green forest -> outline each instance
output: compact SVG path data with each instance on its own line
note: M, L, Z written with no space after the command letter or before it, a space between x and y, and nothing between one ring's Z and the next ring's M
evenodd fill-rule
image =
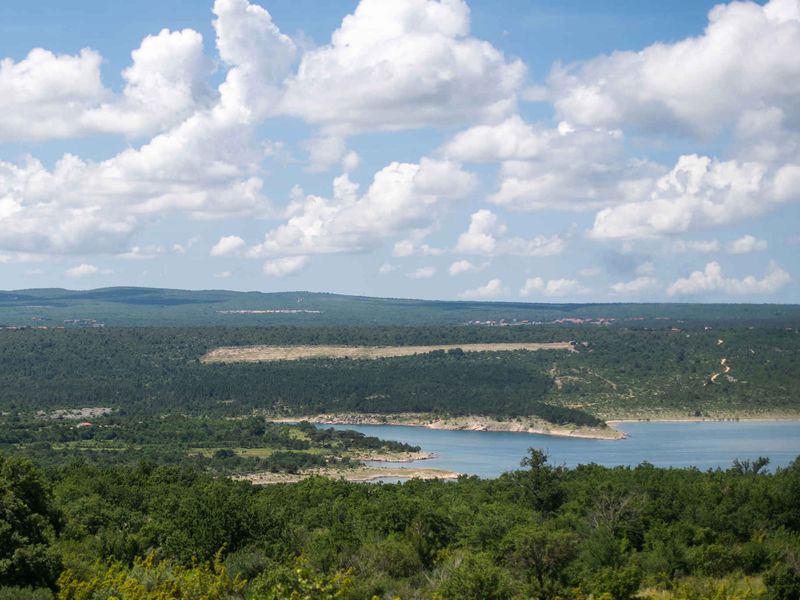
M148 460L134 466L95 466L79 460L42 469L25 459L0 455L0 598L85 600L102 598L187 599L380 598L626 600L635 598L796 600L800 594L800 460L771 474L764 471L767 460L735 462L728 470L660 469L644 463L635 468L607 468L591 465L570 469L549 465L543 453L533 449L518 470L489 481L465 476L455 482L413 481L403 484L353 484L316 477L297 484L260 487L206 475L186 466L157 466Z
M44 466L58 466L74 460L100 466L121 465L136 465L143 461L158 465L180 465L217 475L231 475L264 472L298 473L304 470L334 465L340 468L361 464L357 457L375 452L391 453L418 452L419 447L368 436L357 432L320 428L308 423L292 425L270 423L259 417L230 419L164 415L156 418L141 419L136 417L104 416L79 425L76 419L0 417L0 451L13 455L25 456Z
M203 326L207 325L261 327L295 325L316 327L364 325L368 326L461 324L472 321L547 322L565 318L610 319L633 325L662 324L665 318L674 321L708 321L755 324L796 325L800 320L800 309L797 305L749 304L703 304L549 303L464 301L441 301L355 296L297 291L264 293L221 290L196 291L158 288L114 287L90 290L34 289L0 292L0 326L156 326Z
M614 418L702 415L721 417L797 414L800 410L794 391L800 386L800 334L796 328L735 326L646 329L642 328L541 326L496 328L455 326L423 327L116 328L77 330L0 330L0 412L30 414L37 410L106 406L124 415L180 414L221 417L260 414L298 416L337 412L426 413L445 415L482 415L500 418L534 415L557 424L593 425ZM199 359L218 346L317 344L364 345L405 345L492 342L541 342L574 340L576 352L557 350L468 353L453 351L374 360L325 359L233 364L205 364Z
M257 486L238 478L255 472L308 475L330 467L356 468L366 452L408 452L420 449L351 432L269 422L271 418L338 412L393 414L411 412L448 416L484 415L499 420L535 416L557 424L602 426L608 418L702 415L717 418L798 414L800 339L797 328L778 322L694 322L631 327L584 325L486 326L337 326L0 329L0 600L223 599L369 599L710 600L797 600L800 596L800 460L770 472L768 461L754 456L721 470L678 469L551 465L541 451L533 448L518 469L490 481L464 476L455 481L358 484L313 475L302 482ZM277 345L402 345L571 341L575 351L559 350L469 353L455 350L376 360L326 359L209 365L201 357L218 346Z

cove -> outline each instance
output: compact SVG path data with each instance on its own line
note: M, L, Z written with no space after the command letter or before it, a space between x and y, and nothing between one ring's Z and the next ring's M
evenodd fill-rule
M595 463L606 466L634 466L645 461L660 467L695 467L701 470L730 467L733 461L767 456L770 460L769 469L788 466L800 453L800 421L740 421L736 422L626 422L617 424L616 428L628 434L627 439L614 441L558 437L523 433L439 430L410 426L374 425L317 425L358 431L367 435L409 443L436 454L436 458L410 463L406 465L444 469L486 478L494 478L507 471L518 469L520 461L531 446L547 452L551 464L573 467L579 464Z

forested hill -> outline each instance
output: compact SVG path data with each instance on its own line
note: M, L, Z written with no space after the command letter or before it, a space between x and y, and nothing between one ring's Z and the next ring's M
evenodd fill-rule
M56 289L36 289L0 292L0 326L185 326L210 325L255 326L292 325L407 325L458 324L472 322L551 322L563 319L586 319L628 326L667 326L676 322L729 323L771 323L777 325L797 325L800 321L800 305L715 304L554 304L502 302L439 301L380 298L304 292L237 292L220 290L198 291L127 287L117 287L83 291Z

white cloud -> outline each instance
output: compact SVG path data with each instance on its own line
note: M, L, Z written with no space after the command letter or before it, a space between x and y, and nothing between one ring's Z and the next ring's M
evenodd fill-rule
M94 265L85 263L82 263L66 270L66 275L70 277L77 278L100 274L109 274L113 272L108 269L101 269Z
M646 261L636 266L635 273L637 276L652 275L655 271L655 265L650 261Z
M640 276L633 280L624 282L618 282L610 285L611 290L620 295L636 295L657 290L661 287L658 282L654 277L646 276Z
M672 171L659 180L647 199L606 208L597 213L590 235L596 239L642 239L682 233L695 229L724 225L761 214L781 201L774 193L774 177L770 177L767 167L759 163L731 161L722 162L698 155L681 156ZM795 198L800 197L800 192L795 192Z
M474 299L481 300L497 298L507 296L510 294L510 290L504 286L501 279L496 278L489 281L486 285L471 289L466 290L458 296L465 299Z
M309 153L309 171L314 172L320 172L325 171L334 165L343 161L348 152L346 142L342 137L329 135L315 138L305 143Z
M636 198L651 186L664 170L653 163L639 159L626 158L622 132L588 128L575 128L564 122L554 129L530 124L515 115L496 125L480 125L459 133L439 150L445 157L468 162L501 162L500 183L498 189L487 198L490 202L514 210L564 209L569 210L605 206Z
M619 51L578 64L556 67L550 77L550 95L560 116L573 122L594 126L635 128L672 133L676 130L699 136L708 136L733 124L749 109L773 108L782 112L788 121L800 124L800 104L796 101L800 82L800 63L793 57L800 56L800 11L796 0L772 0L762 6L753 2L734 2L715 6L709 13L709 24L703 34L673 43L656 43L640 51Z
M379 268L378 270L379 274L387 274L392 272L396 270L397 268L396 266L389 263L383 263Z
M100 75L101 56L95 51L84 49L77 55L57 55L40 48L32 50L26 58L17 63L10 59L0 60L0 141L62 138L104 133L140 136L162 131L187 117L211 96L206 81L212 70L212 62L204 56L202 35L190 29L174 32L164 29L157 35L147 36L132 54L132 64L121 73L126 84L121 94L115 95L103 86Z
M503 116L515 107L517 91L525 75L526 68L520 60L507 61L502 53L488 43L469 37L469 9L463 0L361 0L354 13L345 17L339 29L333 33L330 44L307 51L302 57L297 74L288 80L282 109L285 113L301 117L340 134L369 130L385 130L448 125Z
M353 171L357 169L360 163L360 157L356 152L351 150L352 151L347 152L342 159L342 163L341 165L344 172L348 173Z
M694 271L686 278L678 279L668 287L667 292L669 296L708 294L718 292L733 295L747 295L752 294L767 295L777 292L788 284L791 279L790 275L772 262L765 276L761 280L751 275L741 279L729 278L724 277L719 262L708 262L703 271Z
M221 59L232 67L220 88L221 100L218 110L235 116L238 121L256 122L260 117L275 111L281 95L280 85L289 73L296 56L296 47L293 41L281 32L273 22L270 13L262 7L244 0L215 0L213 11L217 18L214 22L217 46Z
M85 161L67 154L50 171L32 157L15 164L0 161L0 249L58 253L123 252L131 246L132 239L146 224L171 212L202 219L265 216L272 210L262 191L261 163L275 148L254 139L253 126L272 107L294 55L294 44L273 26L269 13L243 0L217 0L214 6L218 53L228 69L214 105L208 108L200 107L190 116L137 149L131 148L103 162ZM129 69L128 84L144 97L152 86L170 88L174 82L170 77L182 77L184 67L198 62L196 50L199 38L190 33L172 34L163 31L141 47L133 66L159 64L161 71L147 75ZM174 46L190 49L184 53L175 50L174 64L160 57L173 53ZM69 103L54 91L60 102ZM48 80L37 75L36 82ZM157 75L155 84L148 77Z
M263 265L263 271L267 276L282 277L297 274L305 268L309 261L309 257L305 256L287 256L276 259L267 261Z
M224 256L235 255L241 252L246 245L245 240L238 236L231 235L221 237L217 243L212 247L210 252L211 256Z
M480 272L490 265L488 261L480 264L475 264L467 260L459 260L452 263L449 268L448 271L451 276L456 276L464 273L475 272Z
M718 240L714 239L712 240L676 240L672 246L672 252L677 253L708 253L719 252L723 246Z
M577 273L582 277L594 277L599 276L602 272L602 268L595 266L593 267L588 267L580 269Z
M468 254L488 256L509 255L540 257L560 254L566 246L566 242L558 235L547 236L539 235L531 239L525 239L518 237L506 237L507 227L502 224L494 213L487 209L481 209L471 215L470 224L467 231L460 235L455 246L455 251L464 254Z
M93 50L84 49L77 55L56 55L44 49L38 48L31 51L26 58L18 62L6 57L0 61L0 141L70 137L81 132L80 116L110 94L102 84L100 74L101 56Z
M231 277L232 273L229 271L222 271L224 272L215 273L213 276L218 279L226 279Z
M44 262L48 260L48 255L35 253L15 253L13 254L0 254L0 264L19 263L31 263Z
M207 85L207 79L213 69L213 63L204 55L202 35L190 29L174 32L164 29L159 34L146 37L138 48L132 52L132 65L121 74L126 82L122 95L86 112L81 121L86 132L120 133L131 136L138 136L162 131L188 117L201 105L210 99L210 91Z
M581 285L578 281L566 278L544 280L540 277L535 277L526 279L524 286L519 292L521 296L528 296L540 294L550 297L562 297L578 295L586 293L588 290Z
M408 277L414 279L429 279L433 277L436 273L436 268L432 266L423 266L410 273L407 274Z
M727 252L731 254L746 254L757 251L763 251L767 249L768 245L767 241L756 238L750 234L746 234L740 238L730 242L726 247Z
M334 192L332 200L311 195L290 205L290 217L286 223L267 233L264 242L249 249L248 256L266 256L282 254L319 254L363 251L381 244L386 238L430 227L444 209L445 201L464 197L475 186L475 177L461 169L457 163L423 158L419 164L393 162L376 173L372 183L366 193L359 197L358 188L346 175L334 179Z
M396 257L407 257L415 255L424 256L439 256L444 252L442 249L429 246L428 244L417 244L412 240L406 239L395 243L392 254Z
M164 252L164 248L158 245L150 245L142 247L137 245L132 247L131 249L118 255L121 258L133 260L151 260L161 256Z

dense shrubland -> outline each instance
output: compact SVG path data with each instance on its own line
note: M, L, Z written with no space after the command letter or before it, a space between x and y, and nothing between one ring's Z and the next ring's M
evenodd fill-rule
M733 598L796 599L800 593L800 460L769 475L762 461L737 462L729 470L659 469L645 463L635 468L606 468L594 465L566 469L549 465L542 454L533 450L521 469L491 481L465 477L453 483L413 481L402 485L364 485L314 478L298 484L255 487L175 466L95 467L79 461L42 471L23 459L0 457L0 490L0 598L139 598L456 598L629 599L641 594L657 598Z
M800 411L795 391L800 385L800 335L796 329L734 327L710 330L699 327L685 330L531 326L527 327L359 327L226 329L222 328L158 328L88 330L0 331L0 411L21 413L67 407L108 406L127 415L151 415L166 412L199 415L234 416L262 412L297 415L325 412L431 412L440 414L506 417L535 415L559 423L593 424L600 418L670 414L728 416ZM578 352L554 351L487 353L438 352L425 355L368 361L323 359L254 364L204 364L198 359L214 347L259 344L405 345L518 341L534 342L575 340ZM720 359L725 358L731 370L709 383L713 373L722 371Z
M419 451L418 447L368 436L357 432L318 428L308 423L292 425L268 423L263 418L253 417L226 419L173 415L151 418L108 416L93 419L91 425L80 427L77 420L0 417L0 450L10 454L26 456L45 466L61 465L73 459L97 465L136 465L144 460L156 465L182 465L215 474L243 474L261 471L296 473L305 469L334 465L339 467L354 466L361 462L351 460L351 456L377 451L386 453Z

